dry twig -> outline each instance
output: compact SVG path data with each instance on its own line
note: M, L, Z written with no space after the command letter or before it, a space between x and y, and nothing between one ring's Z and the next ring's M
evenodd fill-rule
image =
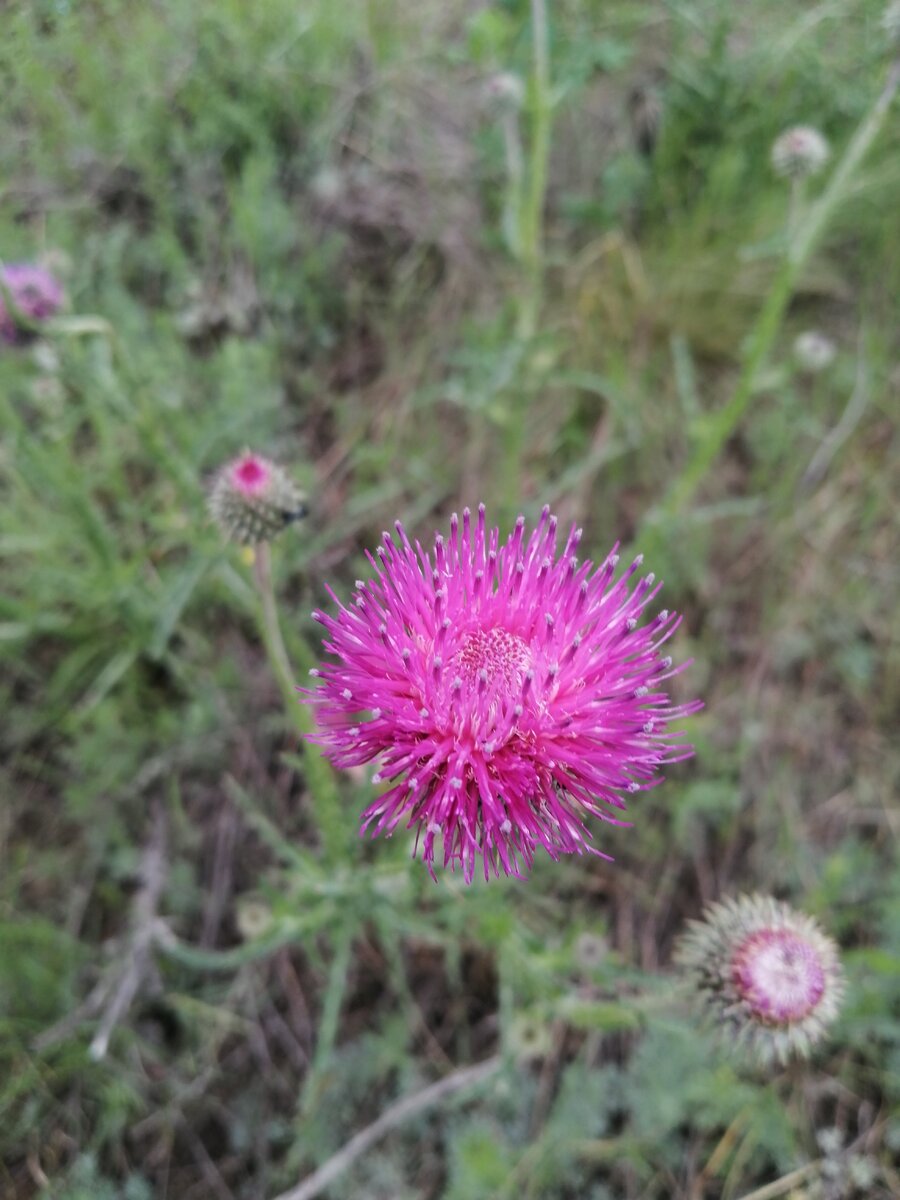
M482 1082L498 1070L501 1060L496 1056L476 1065L459 1070L432 1085L402 1099L390 1107L371 1124L354 1136L338 1152L298 1186L278 1196L275 1200L313 1200L386 1134L409 1119L420 1115L426 1110L438 1104L451 1095Z
M96 1062L105 1057L111 1036L116 1026L126 1015L152 963L152 950L156 938L157 910L167 876L168 865L166 853L167 827L165 810L161 804L156 807L151 834L143 854L141 864L141 885L134 900L132 930L126 953L126 965L116 985L110 989L109 998L99 1028L90 1045L89 1053Z

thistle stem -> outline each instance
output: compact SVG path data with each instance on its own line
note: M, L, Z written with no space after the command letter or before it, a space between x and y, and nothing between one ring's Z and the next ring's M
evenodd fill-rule
M516 335L523 346L533 338L539 326L544 284L544 220L552 121L552 108L549 45L549 28L546 0L531 0L532 45L533 49L530 134L529 140L527 181L523 179L522 199L517 208L520 223L518 243L524 272L518 304ZM505 504L518 511L526 430L529 425L527 391L523 391L511 402L512 418L503 432L504 446L501 480L502 497Z
M256 547L254 559L254 577L260 600L260 628L269 661L280 687L287 711L299 731L307 783L317 827L321 835L327 856L330 860L340 854L343 841L343 825L341 821L337 784L330 766L308 739L315 729L309 707L301 704L281 630L273 584L270 545L265 542ZM302 668L308 670L307 663L311 661L305 645L297 649Z
M305 1080L301 1099L300 1110L302 1116L307 1115L316 1101L321 1080L331 1060L338 1031L340 1012L347 986L355 923L349 922L337 934L334 947L334 957L330 968L317 1035L317 1043L312 1062Z
M544 229L543 220L548 174L552 109L550 92L549 27L545 0L531 0L533 55L532 121L531 126L529 176L522 217L523 224L522 251L526 274L525 293L520 307L518 332L521 338L528 339L534 335L539 319L543 288L544 246Z
M710 419L685 468L668 493L658 511L663 518L677 516L687 507L726 443L736 429L754 393L760 373L767 360L804 266L823 235L831 218L847 193L849 185L877 135L900 84L900 63L899 59L891 68L881 93L857 129L819 199L804 212L792 234L791 244L752 331L743 365L731 397Z

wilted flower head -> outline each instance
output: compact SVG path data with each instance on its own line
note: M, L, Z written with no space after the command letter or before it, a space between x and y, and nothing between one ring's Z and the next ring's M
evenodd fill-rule
M437 535L433 555L411 542L398 521L396 542L387 532L371 561L376 577L357 582L355 599L333 616L313 613L329 632L324 647L339 660L313 672L322 685L307 696L318 707L319 741L337 766L349 767L380 759L375 782L387 781L388 789L363 813L362 828L390 835L402 821L422 839L424 860L432 874L436 839L442 838L444 865L460 866L468 883L481 859L484 873L520 875L540 845L555 859L566 853L594 852L585 819L592 817L622 825L623 796L658 784L660 766L693 754L670 726L701 704L673 705L663 685L679 670L662 650L681 620L664 609L641 623L659 588L651 574L636 580L640 557L616 580L617 554L610 554L598 568L575 557L582 530L573 528L557 558L557 521L546 508L529 538L521 516L503 545L497 529L487 530L483 505L473 523L468 509L452 518L449 542Z
M239 457L222 467L214 479L209 496L209 508L212 516L229 539L245 545L254 545L270 540L282 531L290 522L303 516L307 512L303 495L284 470L263 456L245 450Z
M677 948L676 959L684 966L709 1015L736 1035L737 1040L749 1046L762 1063L785 1062L793 1055L805 1056L837 1014L843 993L843 978L836 945L811 918L770 897L754 895L710 905L702 922L693 922Z
M27 340L30 332L26 325L44 321L51 317L62 307L64 296L62 287L52 274L41 266L25 263L14 263L0 266L0 339L12 344Z
M805 126L796 126L785 131L773 143L771 154L772 167L778 175L790 178L802 178L811 176L819 172L827 162L830 155L829 144L823 135L813 127Z
M793 350L795 360L802 369L811 373L818 373L826 369L834 361L837 352L834 343L823 333L813 330L808 330L799 334L794 341Z

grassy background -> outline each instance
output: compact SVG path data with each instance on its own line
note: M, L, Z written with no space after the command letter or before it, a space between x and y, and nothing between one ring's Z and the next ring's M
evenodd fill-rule
M818 124L839 153L880 90L888 63L877 3L556 2L550 18L553 101L540 303L505 171L504 120L484 85L499 68L529 79L532 55L528 4L470 2L36 0L3 8L0 254L6 262L46 255L66 281L70 315L45 342L0 355L0 1197L272 1199L333 1154L391 1103L457 1067L500 1052L503 1066L485 1085L398 1127L330 1189L331 1198L737 1199L812 1162L820 1164L768 1196L900 1197L900 889L897 869L900 689L898 364L900 136L889 121L804 272L744 418L686 506L653 521L728 394L784 250L788 194L767 165L772 138L795 121ZM315 823L297 735L260 646L250 569L206 520L204 486L219 463L248 444L288 465L314 498L313 518L278 541L273 554L289 652L300 675L319 651L310 610L366 572L362 553L397 516L425 538L457 507L483 500L498 523L545 504L584 525L586 554L602 557L616 538L648 552L669 604L687 614L676 652L697 661L677 684L708 704L691 726L699 754L633 807L634 829L604 833L615 862L538 863L531 880L470 887L407 864L408 840L359 845L355 819L372 791L366 777L341 779L342 821ZM842 945L851 988L835 1034L807 1065L765 1076L720 1053L671 986L671 942L706 900L753 889L778 893L817 917ZM136 950L130 933L148 861L156 864L164 935L102 1060L89 1053L106 1001ZM839 349L833 368L811 377L792 362L791 341L804 328L824 329ZM539 106L532 86L520 122L527 141Z

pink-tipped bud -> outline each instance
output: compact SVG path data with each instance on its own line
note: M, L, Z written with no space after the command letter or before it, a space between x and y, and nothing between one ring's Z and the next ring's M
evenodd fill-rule
M222 467L215 477L209 496L209 510L215 521L230 540L246 545L255 545L272 539L290 523L306 514L307 509L304 496L282 468L260 455L247 451Z
M835 943L808 917L769 897L754 895L709 906L702 922L693 922L676 950L676 960L683 966L708 1015L749 1048L763 1064L783 1063L793 1056L805 1057L837 1014L843 993L843 977Z
M806 178L819 172L826 164L830 156L830 148L826 139L817 129L807 126L797 126L784 131L773 143L771 154L772 167L777 175L788 178Z
M64 295L62 287L53 275L41 266L25 263L13 263L0 267L0 339L11 344L22 344L34 333L34 327L52 317L64 304Z

